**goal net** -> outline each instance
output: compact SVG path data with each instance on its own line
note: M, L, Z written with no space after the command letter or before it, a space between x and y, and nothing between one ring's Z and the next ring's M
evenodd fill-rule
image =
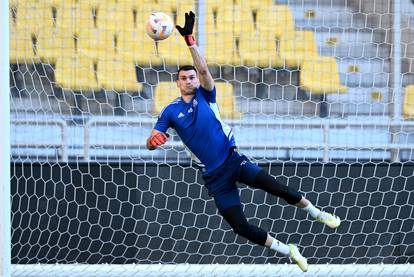
M175 83L178 66L193 63L189 51L176 30L167 40L156 42L146 36L143 25L153 10L170 14L176 24L184 25L184 13L193 10L196 14L195 34L216 83L218 101L223 120L233 128L238 148L281 182L299 190L318 207L336 214L344 220L341 227L334 231L310 220L304 212L264 192L239 184L243 208L249 222L264 229L281 241L297 244L310 264L309 275L412 275L414 258L414 122L414 82L412 65L414 53L414 5L409 1L322 0L318 1L285 0L275 1L207 0L203 1L127 0L9 0L10 65L11 171L11 258L13 276L114 276L205 275L211 272L217 275L258 276L297 274L300 270L286 258L236 235L218 213L189 154L174 131L169 129L170 139L166 145L154 151L147 151L145 143L161 109L180 94Z

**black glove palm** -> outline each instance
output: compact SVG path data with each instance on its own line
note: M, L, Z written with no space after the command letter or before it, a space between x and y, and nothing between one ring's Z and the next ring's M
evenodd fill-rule
M192 36L195 20L195 15L191 10L189 13L185 13L185 22L184 27L182 27L178 25L176 25L176 27L179 32L184 38L188 46L194 45L196 42L193 36Z
M195 20L195 15L191 10L189 13L185 13L185 23L184 27L177 25L176 26L177 29L182 36L191 35L192 35L193 31L194 24Z

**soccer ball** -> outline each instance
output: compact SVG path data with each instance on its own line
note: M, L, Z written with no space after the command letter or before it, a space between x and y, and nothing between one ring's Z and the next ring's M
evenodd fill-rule
M145 25L145 29L148 36L155 40L163 40L169 37L173 31L174 25L173 27L173 22L170 16L164 13L160 12L153 12L149 17Z

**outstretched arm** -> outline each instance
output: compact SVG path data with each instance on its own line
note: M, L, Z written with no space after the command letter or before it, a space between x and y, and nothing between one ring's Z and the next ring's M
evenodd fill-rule
M197 45L192 45L194 46L189 47L191 54L193 58L194 64L198 72L201 86L207 90L210 91L214 88L214 81L208 68L207 65L206 61L203 55L201 54L199 49Z
M211 91L214 87L214 81L208 68L205 58L201 53L192 34L193 34L193 31L195 19L195 14L191 11L185 14L185 23L184 27L177 25L176 27L179 32L184 38L188 46L194 62L194 65L198 72L201 86L206 90Z

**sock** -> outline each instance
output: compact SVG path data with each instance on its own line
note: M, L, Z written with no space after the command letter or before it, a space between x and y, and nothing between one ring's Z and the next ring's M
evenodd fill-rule
M309 203L306 207L302 208L303 210L307 212L314 218L316 218L319 214L321 211L319 209L312 205L313 204L309 202Z
M270 249L271 249L284 255L289 256L290 252L289 250L289 246L281 242L274 238L273 237L272 245L271 243Z

